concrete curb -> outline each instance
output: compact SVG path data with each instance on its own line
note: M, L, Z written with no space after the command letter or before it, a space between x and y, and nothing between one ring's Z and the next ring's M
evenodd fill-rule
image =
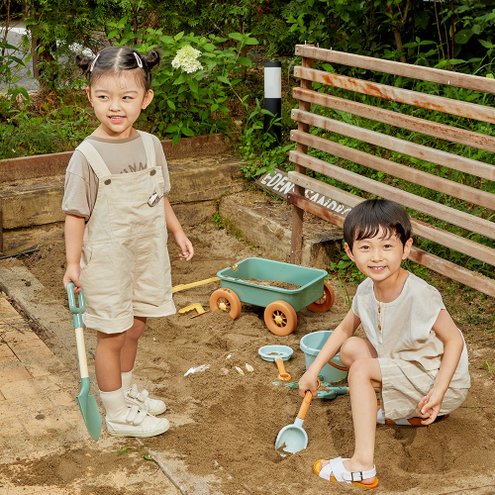
M229 229L252 245L261 247L270 254L270 258L286 262L290 261L291 237L291 208L288 204L259 191L247 191L224 197L219 204L219 211L221 216ZM303 235L303 248L302 265L311 266L326 269L332 259L338 243L342 238L341 229L314 217L305 219Z

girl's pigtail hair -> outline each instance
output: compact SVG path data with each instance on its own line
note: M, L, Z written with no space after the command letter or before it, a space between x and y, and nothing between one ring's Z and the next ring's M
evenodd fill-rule
M158 65L160 61L160 57L159 53L155 50L153 50L148 53L148 55L141 55L142 60L144 61L148 70L151 70L154 66Z
M77 66L82 70L83 74L84 74L88 73L93 61L94 61L94 57L89 57L84 55L78 54L76 57L75 61Z

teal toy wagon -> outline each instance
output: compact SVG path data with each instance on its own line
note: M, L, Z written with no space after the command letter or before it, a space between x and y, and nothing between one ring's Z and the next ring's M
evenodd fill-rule
M231 267L222 269L217 273L221 287L211 294L209 302L211 311L219 310L229 313L232 319L239 318L241 311L241 303L264 307L264 320L267 327L274 334L280 336L287 336L297 328L297 312L305 307L314 312L324 312L332 307L334 300L334 292L330 284L324 279L329 275L325 270L313 268L256 257L251 257L240 261Z

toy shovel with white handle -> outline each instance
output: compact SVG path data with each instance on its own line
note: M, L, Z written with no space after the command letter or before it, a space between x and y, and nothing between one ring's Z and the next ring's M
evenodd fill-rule
M85 311L85 305L83 292L79 291L77 305L74 289L74 285L72 282L67 285L67 290L69 306L72 315L76 338L76 342L79 366L81 382L81 388L79 394L76 398L87 429L93 439L97 441L101 433L102 419L94 395L90 395L90 382L85 349L82 316Z

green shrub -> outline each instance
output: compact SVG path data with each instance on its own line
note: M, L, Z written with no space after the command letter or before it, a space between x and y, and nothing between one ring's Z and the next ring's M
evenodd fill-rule
M245 70L252 66L252 60L244 55L245 47L259 44L257 40L248 34L230 33L225 39L215 35L199 36L182 32L172 36L166 34L160 29L147 29L135 33L125 29L126 22L120 21L107 36L118 44L132 44L139 51L146 53L153 49L159 50L162 60L155 72L153 86L155 93L155 98L146 113L150 130L163 138L171 138L173 142L177 142L183 137L227 132L232 122L229 100L236 99L244 106L247 96L237 92L243 79Z

